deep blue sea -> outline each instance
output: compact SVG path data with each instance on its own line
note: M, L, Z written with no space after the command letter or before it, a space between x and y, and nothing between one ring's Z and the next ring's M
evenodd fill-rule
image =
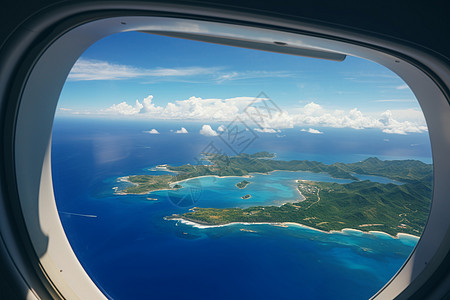
M326 233L295 225L282 227L265 224L235 224L221 227L201 228L175 221L164 220L165 216L186 212L190 207L247 207L255 205L277 205L302 199L295 187L295 180L302 179L341 182L349 181L330 178L327 174L314 174L307 172L274 172L269 175L256 174L246 179L252 183L241 191L234 186L243 178L235 177L222 178L206 177L182 182L183 188L175 192L159 191L146 195L116 195L113 188L127 184L116 180L122 176L142 174L162 174L153 167L162 164L179 165L196 163L202 151L212 142L226 152L231 151L218 136L208 137L198 134L202 124L185 122L155 122L91 119L69 119L55 118L52 147L52 168L56 200L63 226L72 247L84 268L101 290L112 299L369 299L397 272L417 243L417 239L410 237L393 238L385 234L350 231ZM431 164L431 153L427 134L394 135L384 134L377 130L319 129L325 133L319 135L302 132L298 129L283 130L280 134L257 133L256 137L245 149L246 154L264 150L275 153L278 160L303 159L320 161L326 163L359 161L372 156L382 159L418 159ZM360 178L383 182L393 182L385 178L368 176ZM188 130L189 134L175 134L183 126ZM157 128L160 134L151 134L144 132ZM240 198L246 194L252 194L252 198L245 200ZM177 200L192 199L192 203ZM211 124L214 129L221 124Z

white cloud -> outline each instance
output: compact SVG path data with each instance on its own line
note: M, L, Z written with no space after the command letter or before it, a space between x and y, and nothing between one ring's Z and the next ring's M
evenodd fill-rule
M140 112L143 107L143 106L137 99L134 107L128 104L124 101L118 104L114 104L109 108L106 110L109 112L118 113L116 114L123 115L134 115Z
M402 84L404 85L397 86L396 89L399 90L409 89L409 86L406 84Z
M72 111L72 109L66 108L59 108L60 111Z
M312 115L320 112L324 110L323 109L322 106L313 102L310 102L304 106L304 113L310 115Z
M190 67L176 68L157 68L149 69L136 67L128 65L118 64L106 61L80 58L73 67L68 77L68 81L81 81L104 80L124 80L134 78L147 78L182 77L204 75L210 75L218 83L231 80L242 80L258 78L275 78L292 76L292 74L285 71L247 71L241 72L231 71L227 73L223 72L220 67L211 67L207 68L194 66Z
M155 134L159 134L159 133L156 129L152 129L149 131L144 131L144 133Z
M425 125L426 123L424 116L422 111L418 109L414 109L410 108L411 109L394 109L390 110L392 114L393 118L394 118L399 121L408 121L422 125Z
M231 73L220 75L217 79L218 82L222 82L224 81L231 80L238 76L238 73L236 72L231 72Z
M214 73L217 69L218 68L214 68L192 67L187 67L185 68L177 68L179 69L171 68L165 68L149 69L145 70L145 76L167 77L170 76L190 76L210 74Z
M192 67L180 68L160 68L150 69L138 68L126 65L112 63L105 61L80 58L73 67L68 77L69 81L107 80L123 80L132 78L147 77L179 77L201 75L217 73L216 72L220 69L216 68Z
M306 132L313 134L322 134L324 133L320 131L312 128L308 128L310 129L305 130L307 129L301 129L301 131Z
M393 80L398 80L398 78L395 74L383 73L371 73L362 71L360 72L343 72L342 75L345 76L344 79L354 82L361 83L367 83L384 84L388 84L392 83Z
M291 77L292 75L293 74L285 71L250 71L240 72L232 71L232 72L221 74L221 75L217 77L216 82L221 83L226 81L237 80L241 80L261 78L278 78Z
M180 129L175 131L175 133L180 134L188 134L188 131L183 127Z
M295 125L300 126L318 126L323 127L346 128L360 129L367 128L373 128L379 125L377 120L364 114L356 108L349 111L337 110L332 111L323 109L320 105L315 105L314 103L306 104L303 109L298 110L293 116Z
M266 133L277 133L281 132L280 130L276 130L272 128L265 128L261 129L259 128L255 128L254 130L259 132Z
M374 100L374 102L404 102L417 103L417 101L413 99L382 99L380 100Z
M383 112L379 121L383 124L382 131L386 133L395 134L400 134L405 135L408 133L418 133L422 132L427 131L426 125L420 125L409 121L405 121L401 122L394 119L391 110L386 110L388 111Z
M139 111L139 113L160 113L164 110L163 109L162 107L158 107L153 103L152 102L153 97L154 96L150 95L149 96L143 99L142 106L142 110Z
M293 116L295 126L303 126L307 125L312 126L361 129L372 128L377 128L386 133L405 134L415 132L425 132L427 129L422 116L420 120L421 112L413 109L395 111L390 111L384 112L377 116L373 116L368 114L364 114L356 108L347 111L339 110L330 111L316 105L307 104L303 109L297 110Z
M105 61L85 59L81 58L75 63L67 79L71 81L94 80L116 80L139 77L143 74L138 69L129 66L109 63Z
M220 125L217 130L219 132L223 132L227 130L227 129L224 125Z
M165 107L156 105L153 101L153 96L151 95L143 99L142 103L137 100L134 107L124 102L112 106L105 111L107 113L114 113L124 115L136 115L140 114L147 117L151 117L157 119L179 119L225 121L230 121L236 117L239 113L243 111L245 107L256 99L253 97L240 97L225 99L214 99L216 98L205 99L193 96L185 100L178 100L173 102L169 102Z
M210 125L203 125L200 131L200 135L201 134L205 136L217 136L218 134L217 132L212 129Z
M330 110L315 102L308 103L302 107L292 109L288 111L273 111L269 113L264 111L264 105L260 105L260 115L256 114L256 109L252 106L247 109L247 113L256 118L250 119L245 110L248 105L255 102L255 97L239 97L224 99L213 98L205 99L193 96L185 100L179 100L168 103L164 106L159 106L155 103L152 94L141 101L137 100L133 106L124 101L100 112L104 114L114 114L128 116L132 116L155 119L164 119L191 120L207 122L230 122L238 117L245 122L252 126L258 125L260 132L273 132L277 130L298 127L312 128L317 127L348 128L358 129L377 128L386 133L403 134L427 131L426 123L422 113L419 109L415 108L391 110L380 113L365 113L357 108L346 110ZM222 125L216 130L222 132L227 129ZM266 98L256 99L256 104L267 100Z

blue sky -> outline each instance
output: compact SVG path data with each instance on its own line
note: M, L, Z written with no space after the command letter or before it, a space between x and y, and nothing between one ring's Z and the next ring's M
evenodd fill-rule
M296 127L307 129L321 127L379 128L388 133L407 134L411 132L425 132L426 128L420 109L412 92L399 77L385 67L363 59L348 57L342 62L338 62L272 53L133 32L112 35L92 45L79 59L68 78L61 94L57 115L64 116L80 116L120 118L181 119L201 121L228 121L237 116L262 92L268 97L257 99L261 103L269 99L283 110L270 122L261 125L267 132Z

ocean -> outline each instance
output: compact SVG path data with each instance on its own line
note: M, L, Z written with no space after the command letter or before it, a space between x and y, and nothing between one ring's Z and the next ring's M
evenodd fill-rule
M52 137L52 169L56 202L64 230L75 253L86 271L102 291L112 299L368 299L375 293L394 275L411 253L418 239L406 236L394 238L382 233L364 233L352 230L327 233L296 225L283 227L266 224L234 224L226 226L206 228L163 218L175 214L184 213L192 207L248 207L256 205L280 205L302 199L295 187L294 179L302 179L340 182L349 182L324 175L306 172L274 172L269 175L257 174L246 180L253 182L243 191L233 186L243 179L238 177L219 178L207 177L185 181L177 192L159 191L146 195L115 195L113 189L127 184L116 180L122 176L144 174L163 174L153 168L161 164L179 165L197 163L201 153L213 142L219 150L231 154L237 150L218 136L204 136L198 133L203 124L191 122L153 122L78 118L56 118ZM296 128L281 131L275 134L254 132L254 137L243 150L247 153L266 151L275 153L278 159L316 160L326 163L358 161L375 156L381 159L416 159L432 163L428 134L390 135L374 130L333 129L321 128L322 134L312 134ZM387 178L370 177L374 181L393 182ZM174 133L182 127L186 127L188 134ZM181 203L177 199L195 199L190 203ZM246 193L253 195L250 199L240 199ZM146 133L155 127L160 134ZM210 124L215 130L221 124Z

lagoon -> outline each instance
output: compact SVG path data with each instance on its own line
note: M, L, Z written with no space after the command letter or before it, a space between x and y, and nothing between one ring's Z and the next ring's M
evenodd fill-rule
M268 174L251 174L251 177L244 179L251 183L244 189L237 188L236 184L243 180L243 177L233 176L228 177L206 176L185 180L180 182L183 188L173 191L156 191L149 193L163 199L168 198L176 202L176 199L188 198L192 197L197 207L219 208L234 207L245 208L262 205L264 206L273 205L280 206L285 203L293 203L303 199L297 188L296 180L303 180L341 183L349 183L353 180L334 178L325 173L317 173L301 171L275 171ZM370 180L375 182L401 184L388 178L378 176L354 175L362 180ZM247 194L251 194L251 198L243 200L241 197Z

